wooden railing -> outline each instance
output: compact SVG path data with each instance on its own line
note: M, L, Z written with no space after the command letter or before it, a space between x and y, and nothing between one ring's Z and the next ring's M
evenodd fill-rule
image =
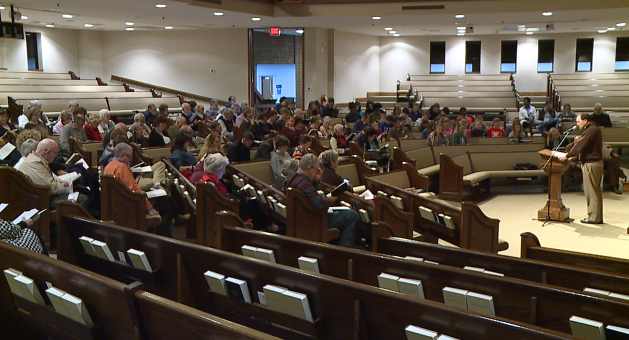
M203 101L208 102L215 98L200 95L174 89L162 86L144 82L136 80L115 75L111 75L111 80L116 81L127 84L139 86L147 88L153 90L157 91L170 93L190 99ZM216 99L220 105L225 105L228 103L222 100Z

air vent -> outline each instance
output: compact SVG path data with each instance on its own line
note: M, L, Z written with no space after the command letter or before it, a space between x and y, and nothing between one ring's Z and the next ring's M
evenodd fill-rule
M402 6L402 10L430 10L443 9L446 7L443 5L412 5L410 6Z

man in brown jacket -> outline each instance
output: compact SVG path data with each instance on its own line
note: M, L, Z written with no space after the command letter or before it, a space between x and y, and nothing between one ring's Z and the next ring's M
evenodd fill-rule
M603 173L602 148L602 132L591 120L591 116L586 114L582 114L577 117L577 125L584 131L578 143L564 156L559 157L560 160L564 161L568 158L577 156L582 166L583 182L588 214L587 218L581 220L582 223L591 224L603 224L603 206L601 184Z

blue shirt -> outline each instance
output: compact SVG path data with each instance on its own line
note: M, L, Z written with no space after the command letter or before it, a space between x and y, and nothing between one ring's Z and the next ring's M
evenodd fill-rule
M394 126L393 124L388 124L386 121L379 124L379 128L383 131L383 133L388 131L388 130Z
M173 166L177 169L178 169L182 166L193 166L197 163L195 158L192 154L187 151L182 150L180 149L176 149L172 154L171 158L171 162Z

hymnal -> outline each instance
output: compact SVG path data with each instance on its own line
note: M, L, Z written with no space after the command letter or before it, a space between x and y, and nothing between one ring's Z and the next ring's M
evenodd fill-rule
M256 258L256 247L253 247L248 245L244 245L240 247L243 255L249 257Z
M22 297L21 287L19 283L15 281L14 282L14 278L19 276L23 273L19 271L11 268L8 269L4 270L4 274L7 281L9 285L10 289L14 294L19 296Z
M61 290L60 290L53 287L46 289L45 291L50 300L51 301L56 312L63 315L67 317L70 317L63 302L62 297L62 296L67 293Z
M570 323L570 327L573 335L586 339L591 340L605 340L605 336L604 327L603 323L597 321L584 318L576 316L573 316L569 319Z
M607 325L609 326L606 326L606 340L625 340L629 339L629 329L611 325Z
M115 261L115 259L108 246L106 243L96 240L95 240L91 242L91 243L98 257L111 261Z
M71 165L71 164L75 164L78 160L82 158L82 156L81 155L77 153L73 153L68 159L66 162L66 164Z
M89 167L85 160L81 158L82 159L80 159L74 164L77 165L79 164L82 165L84 169L89 170Z
M422 258L410 256L406 256L406 257L403 258L405 259L415 261L422 262L425 260Z
M26 159L25 157L21 157L18 162L14 165L14 168L17 170L19 170L21 166Z
M298 258L298 261L300 269L306 271L316 273L320 273L318 264L318 260L314 258L304 257L303 256Z
M346 141L348 142L352 141L355 137L356 135L355 133L351 133L347 138Z
M264 195L263 191L259 190L257 190L256 193L257 198L260 202L261 203L265 205L267 204L267 201Z
M346 207L350 209L350 210L354 208L352 206L351 204L344 201L341 201L340 203L341 205Z
M424 295L423 288L421 280L417 280L405 278L398 279L398 284L399 292L406 295L417 296L415 297L425 298Z
M483 273L484 272L484 268L475 267L469 266L465 266L463 269L471 271Z
M356 186L352 187L352 191L355 193L360 194L366 191L366 186L362 185L358 185L360 186Z
M287 290L282 293L282 296L286 310L286 314L297 317L301 319L313 322L313 320L307 297L305 294L295 292Z
M249 184L245 184L241 189L246 191L250 197L257 197L257 193L254 187Z
M487 274L497 276L504 277L504 274L502 273L495 272L486 270L482 272L485 274Z
M441 335L436 339L439 340L460 340L456 338L455 338L445 335L441 334L443 335Z
M333 206L328 208L328 213L332 213L336 211L348 211L352 209L346 206Z
M268 308L274 311L286 314L286 308L283 300L282 293L287 290L282 287L271 285L264 285L263 289L267 304Z
M370 223L371 222L369 216L368 212L367 211L363 209L359 209L358 213L362 221L366 223Z
M419 209L421 216L425 219L426 219L437 222L436 221L435 216L433 211L431 209L420 206Z
M74 320L90 327L93 326L93 322L82 300L70 294L66 293L61 298L67 311L69 316Z
M586 287L583 291L590 294L604 296L609 296L610 294L610 292L608 291L591 288Z
M73 192L69 194L68 193L67 200L69 201L77 202L79 196L79 192Z
M467 309L467 295L468 291L460 289L448 287L443 288L444 304L464 309Z
M151 166L150 166L146 165L148 166L136 167L131 168L132 172L135 173L151 173L152 171L152 170Z
M0 212L2 212L8 205L7 203L0 203Z
M403 200L399 197L395 196L390 196L390 198L394 205L398 208L404 210L404 204Z
M21 296L26 299L30 301L44 306L46 305L38 289L33 280L23 275L20 275L13 278L14 282L16 282L21 292Z
M265 294L262 292L257 292L258 297L259 301L260 304L264 307L268 307L267 304Z
M629 296L627 295L620 294L611 292L609 295L609 297L625 300L629 300Z
M225 281L226 288L229 296L244 301L248 303L252 303L249 292L248 286L246 281L230 277L228 277Z
M81 178L82 176L76 172L70 172L72 173L67 173L57 177L59 178L59 179L66 182L71 183Z
M438 215L441 216L443 220L443 224L450 229L455 230L456 228L456 227L451 217L446 215L440 214Z
M236 175L232 175L233 179L235 185L240 188L244 186L245 184L243 179Z
M0 160L4 160L12 151L16 149L15 145L14 145L10 143L6 143L0 150Z
M205 271L204 275L212 292L226 296L227 296L226 286L225 281L225 276L221 274L210 271Z
M398 284L398 280L400 279L398 276L392 275L385 273L381 273L378 277L378 283L380 288L392 291L399 292Z
M495 313L493 301L493 297L488 295L481 294L473 292L467 292L467 309L488 315L495 316Z
M344 192L348 190L348 182L349 181L345 180L343 182L333 189L330 193L331 196L333 197L337 197L343 193Z
M433 265L438 265L439 263L432 261L428 260L424 260L424 263L435 264Z
M27 211L25 211L12 221L13 224L17 224L22 221L22 218L27 219L32 219L33 221L37 221L43 212L44 212L48 209L44 209L40 211L34 208Z
M267 196L268 203L271 207L273 210L277 211L276 203L275 199L271 196Z
M97 256L96 252L91 243L92 242L95 240L89 237L83 236L79 238L80 242L84 249L86 253L90 255Z
M158 197L167 196L167 192L163 189L159 189L155 190L150 190L146 192L146 195L148 199Z
M286 217L286 207L285 205L281 203L277 203L276 205L277 209L277 212L284 217Z
M276 262L273 250L266 249L262 248L257 248L255 252L255 257L261 260L268 261L273 263L277 263Z
M377 196L387 197L390 196L386 193L382 191L377 191Z
M412 325L408 325L405 329L406 335L407 340L434 340L438 338L438 333L433 331Z
M145 270L146 271L152 272L152 268L144 252L142 251L137 250L133 249L128 249L127 253L134 267Z

